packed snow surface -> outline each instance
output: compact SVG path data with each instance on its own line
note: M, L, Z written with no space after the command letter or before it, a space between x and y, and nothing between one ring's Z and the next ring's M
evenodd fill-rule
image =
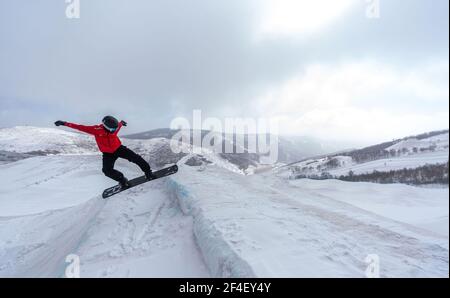
M364 277L367 266L365 260L368 255L377 254L381 261L381 277L448 277L448 194L448 188L429 189L400 185L382 185L367 183L353 183L334 180L319 181L307 180L290 181L268 175L239 176L218 168L210 167L200 171L182 167L179 174L170 178L170 188L176 192L185 213L194 215L194 230L201 250L210 269L215 276L305 277Z
M63 277L67 268L66 257L75 253L81 260L80 277L364 277L367 268L366 257L375 254L379 256L381 277L447 277L449 273L449 216L449 187L422 188L398 184L388 185L336 181L290 180L269 172L247 176L212 152L202 152L211 164L192 167L183 164L190 155L179 161L180 172L172 176L147 183L105 200L101 198L102 189L115 184L101 173L101 158L83 135L58 132L69 139L55 137L55 130L33 132L16 128L15 132L1 130L0 150L23 152L52 150L59 151L62 155L40 156L0 165L0 277ZM115 166L131 178L142 174L135 165L119 160ZM161 140L129 141L133 145L148 150L161 144ZM20 141L19 133L29 136L39 134L46 140L39 144L32 140Z
M0 189L0 276L5 277L17 276L26 277L63 277L66 266L65 260L70 253L80 256L82 277L207 277L209 273L196 246L192 230L192 218L181 213L176 202L170 198L165 190L163 179L138 187L107 200L101 198L102 189L113 185L101 172L101 156L50 156L27 159L14 163L0 166L0 179L4 181ZM141 174L136 166L120 161L116 165L131 177Z
M0 150L24 153L38 151L57 151L58 153L77 154L85 154L95 152L96 146L93 138L85 134L81 134L74 132L53 128L43 128L35 127L19 126L17 127L0 129Z

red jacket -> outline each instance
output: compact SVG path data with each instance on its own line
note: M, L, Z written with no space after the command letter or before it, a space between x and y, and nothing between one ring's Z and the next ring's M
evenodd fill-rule
M107 131L102 125L87 126L66 122L65 126L87 133L95 136L95 139L97 143L99 150L104 153L114 153L122 144L120 140L117 135L123 125L120 122L118 129L113 133Z

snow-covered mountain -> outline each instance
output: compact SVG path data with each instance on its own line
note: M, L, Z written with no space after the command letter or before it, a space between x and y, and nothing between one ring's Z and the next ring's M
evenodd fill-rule
M96 149L95 141L90 137L86 135L68 131L52 128L43 128L27 126L19 126L17 127L0 129L0 151L23 153L36 153L47 154L52 153L75 154L81 154L94 153Z
M0 129L0 163L15 161L36 156L57 155L63 154L64 155L98 155L99 153L93 137L86 134L54 128L42 128L26 126ZM241 173L245 173L244 170L248 168L248 161L246 167L244 162L226 157L206 149L201 149L201 154L193 154L193 145L187 144L180 144L184 153L173 153L170 147L170 139L163 137L154 137L147 139L136 139L122 138L124 144L145 157L153 167L159 168L165 165L179 162L182 158L186 161L192 158L196 158L210 164L218 164L228 169ZM257 165L256 161L253 165Z
M124 139L126 145L138 149L157 167L177 161L180 169L176 175L157 180L126 191L105 201L100 196L103 189L114 184L101 173L101 160L90 137L57 129L15 128L0 131L0 150L21 155L39 151L48 153L12 159L0 167L0 277L21 276L65 276L67 255L79 256L81 277L365 277L367 255L379 255L381 277L447 277L449 273L449 187L426 188L397 184L388 185L330 180L288 179L280 172L267 171L261 174L247 175L237 166L213 152L177 156L169 151L167 138ZM115 166L131 178L140 174L137 167L120 159ZM339 160L351 163L348 155Z
M415 153L427 151L448 151L449 145L449 133L448 132L439 134L429 137L421 139L414 137L404 139L385 149L388 151L394 150L403 152L405 151L409 153Z
M52 128L43 128L24 126L11 128L0 129L0 162L51 154L98 154L98 150L92 137L74 131ZM152 165L160 167L166 164L177 162L187 154L173 154L170 148L170 139L179 131L167 129L160 129L138 134L130 135L123 137L124 144L141 154L145 155ZM243 149L244 153L219 153L215 154L209 150L202 148L200 156L195 158L211 163L220 163L244 173L251 173L261 165L260 161L261 155L247 152ZM288 162L311 155L315 152L324 152L325 147L312 139L298 138L287 139L282 137L279 140L279 163ZM237 152L235 147L240 145L234 143L232 135L226 135L224 141ZM192 153L192 142L183 145L186 150ZM207 135L210 131L203 131L202 136ZM192 156L196 154L188 154Z
M290 163L304 158L321 154L326 154L340 150L341 150L347 147L345 144L315 139L311 137L289 136L278 136L278 161L281 163ZM126 138L136 140L147 140L157 138L163 138L170 139L180 131L178 130L164 129L158 129L125 136ZM235 135L231 134L224 134L224 143L229 143L233 144L234 142ZM203 129L200 133L203 137L208 134L217 134ZM235 154L227 154L230 159L239 157ZM269 138L265 135L250 135L253 137ZM256 163L250 163L255 166L259 158L252 158ZM192 131L187 131L186 134L192 134ZM244 135L243 139L249 136L248 135Z
M393 172L405 169L414 169L430 165L440 165L447 164L449 160L449 131L439 131L441 132L431 133L431 136L425 135L421 137L409 137L399 140L343 153L307 159L280 169L280 172L287 174L291 173L291 177L310 177L325 176L337 177L349 175L349 173L354 175L369 174L375 172Z

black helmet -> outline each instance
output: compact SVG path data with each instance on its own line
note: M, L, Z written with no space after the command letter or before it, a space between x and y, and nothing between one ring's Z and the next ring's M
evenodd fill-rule
M102 121L104 128L111 132L113 132L117 130L118 129L119 123L117 119L112 116L105 116Z

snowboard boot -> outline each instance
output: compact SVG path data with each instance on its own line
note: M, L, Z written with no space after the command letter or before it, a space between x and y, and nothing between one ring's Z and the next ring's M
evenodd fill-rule
M124 189L129 188L130 186L129 182L127 178L123 177L123 178L120 182L119 180L119 184L123 190Z
M145 171L145 175L147 179L148 180L152 180L156 178L156 177L153 173L151 169L150 171L146 172Z

